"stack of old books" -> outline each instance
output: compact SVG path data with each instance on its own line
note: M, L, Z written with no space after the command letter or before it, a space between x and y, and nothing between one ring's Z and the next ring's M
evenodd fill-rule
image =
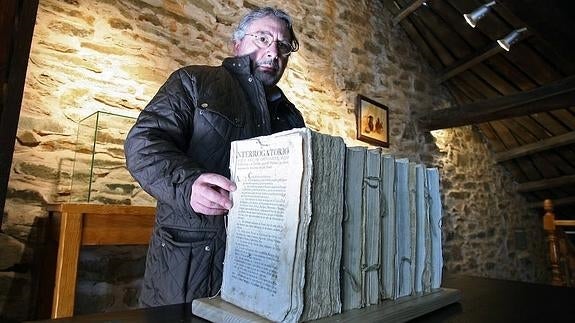
M308 321L401 298L422 296L438 290L440 286L442 265L441 240L441 207L438 170L400 158L382 154L380 150L361 147L346 147L342 139L303 128L232 143L230 164L231 176L238 188L232 195L234 206L228 215L228 234L221 297L194 300L191 311L198 316L217 322L261 322L265 321L288 322Z
M395 158L389 155L382 155L378 149L367 149L363 147L349 147L346 153L345 201L347 209L343 224L343 253L341 285L342 289L342 302L344 311L380 303L384 300L401 298L405 296L426 294L440 287L442 267L441 231L441 216L442 210L439 187L439 171L435 168L428 168L421 164L414 163L405 158Z

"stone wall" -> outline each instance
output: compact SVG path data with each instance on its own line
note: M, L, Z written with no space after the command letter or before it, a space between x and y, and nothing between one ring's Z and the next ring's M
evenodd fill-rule
M128 128L101 126L102 140L93 166L90 161L74 166L75 152L79 124L98 111L133 117L144 107L171 72L184 65L197 64L216 65L232 52L229 40L233 26L248 9L260 5L278 5L292 14L301 45L300 51L291 56L289 66L280 85L302 112L309 127L321 132L343 137L348 145L366 145L355 139L355 98L359 93L390 106L390 148L383 151L441 168L444 204L445 269L450 272L532 281L543 281L546 277L545 257L539 217L525 208L525 201L515 194L510 176L496 164L477 131L469 127L441 131L430 135L419 130L414 122L414 114L432 108L442 108L453 104L447 91L433 82L437 77L400 28L392 26L390 13L383 8L382 1L309 1L169 0L40 0L2 229L0 236L0 320L29 318L34 309L34 295L32 268L38 220L46 216L43 204L83 199L72 188L72 173L85 181L92 177L97 178L93 193L98 203L153 204L153 200L137 187L122 167L123 161L118 145ZM135 307L146 249L138 248L85 249L81 256L76 312L81 313ZM93 152L88 148L80 151L88 156Z
M546 258L546 246L541 217L533 210L526 207L526 201L516 195L515 186L510 177L494 160L493 156L478 133L471 127L463 127L435 132L435 142L438 152L434 154L436 164L442 169L442 184L444 208L444 265L447 272L534 282L548 282L550 272L547 267Z

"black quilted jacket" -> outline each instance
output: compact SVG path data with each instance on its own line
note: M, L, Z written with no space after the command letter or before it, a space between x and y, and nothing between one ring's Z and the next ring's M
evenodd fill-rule
M218 292L221 284L225 243L224 216L211 216L195 213L189 204L192 183L203 172L214 172L229 177L229 153L231 141L253 137L305 126L301 115L279 90L275 100L267 103L263 85L250 74L249 57L226 58L221 66L188 66L173 73L144 110L127 136L125 147L127 166L130 172L145 190L157 199L156 222L148 252L145 275L140 297L141 306L153 306L189 302L196 298L214 295Z

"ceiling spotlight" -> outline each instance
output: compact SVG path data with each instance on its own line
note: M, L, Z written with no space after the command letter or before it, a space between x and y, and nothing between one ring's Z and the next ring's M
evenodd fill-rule
M466 14L463 15L465 19L470 26L474 28L476 27L478 21L486 15L489 11L491 6L495 5L496 1L492 1L490 2L485 4L474 10L473 12Z
M497 42L504 50L509 51L512 44L515 43L520 40L521 33L525 32L528 28L521 28L513 31L506 36L502 39L497 40Z

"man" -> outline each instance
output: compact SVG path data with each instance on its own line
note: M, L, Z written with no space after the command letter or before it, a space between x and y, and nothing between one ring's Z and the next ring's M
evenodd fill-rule
M188 66L173 73L144 110L127 136L125 147L128 169L146 191L157 199L156 221L148 252L145 275L140 297L141 306L152 306L188 302L194 299L217 294L221 285L226 232L224 216L233 205L228 193L235 190L235 185L229 179L229 150L231 141L254 137L305 126L302 116L276 85L285 70L290 54L298 49L299 45L293 30L291 19L284 11L271 8L261 8L252 11L242 19L233 35L233 49L235 57L225 59L221 66Z

